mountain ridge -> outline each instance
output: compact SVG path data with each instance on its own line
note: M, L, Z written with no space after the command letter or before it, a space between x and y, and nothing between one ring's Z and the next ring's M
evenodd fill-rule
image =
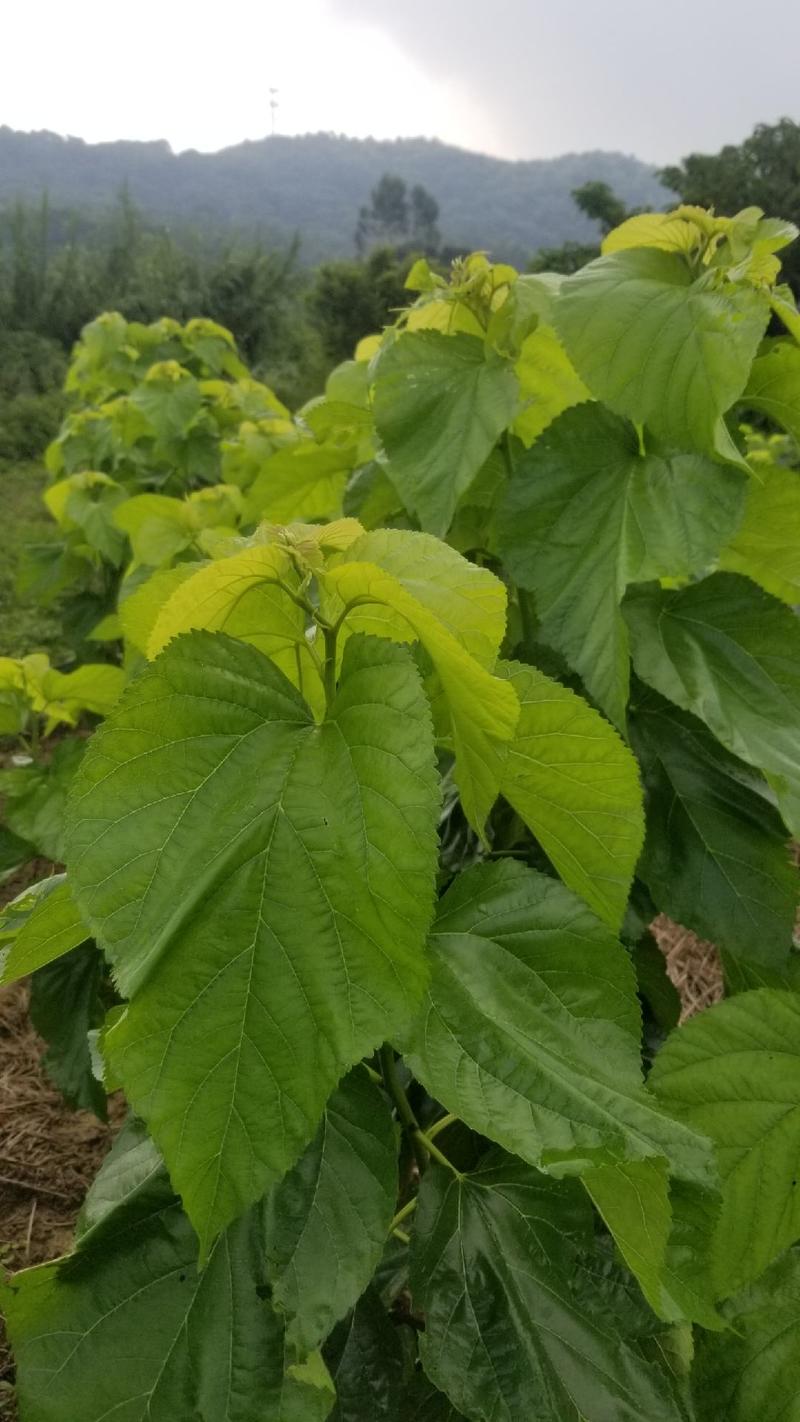
M440 229L449 246L489 249L496 258L522 262L539 247L557 245L568 239L592 241L597 229L574 205L570 190L591 179L606 181L628 205L664 207L672 195L659 183L655 168L634 156L598 150L546 159L509 160L478 153L431 139L355 139L324 133L247 140L210 154L190 149L174 152L166 140L118 140L96 144L46 131L23 132L0 125L0 205L23 199L36 202L45 190L55 207L96 208L109 204L124 185L146 216L168 224L185 223L254 232L281 243L300 231L304 261L351 256L358 210L385 171L426 187L440 203Z

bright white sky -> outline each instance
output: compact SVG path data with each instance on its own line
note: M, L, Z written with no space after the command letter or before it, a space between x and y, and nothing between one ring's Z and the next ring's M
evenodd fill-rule
M537 157L593 148L615 148L658 162L743 139L757 121L772 122L782 114L800 117L797 56L800 51L799 0L762 0L755 22L751 0L669 0L433 0L139 0L127 7L102 0L30 0L26 5L4 0L0 122L19 129L48 129L93 140L166 138L174 147L213 150L270 132L269 87L278 87L277 130L283 134L327 130L362 137L437 136L445 141L511 158Z

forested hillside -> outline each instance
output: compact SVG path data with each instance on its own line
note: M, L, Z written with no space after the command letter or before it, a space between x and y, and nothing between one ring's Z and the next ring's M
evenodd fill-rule
M384 172L390 171L410 183L421 183L438 199L444 241L461 249L490 248L496 257L524 262L536 249L570 240L594 240L596 226L576 211L570 192L589 180L605 181L628 205L661 208L670 200L652 168L635 158L616 153L591 152L544 160L509 162L419 138L381 142L320 134L246 142L214 154L173 153L167 143L122 142L94 144L45 132L23 133L0 126L0 206L19 198L36 199L46 190L54 207L80 209L108 203L124 184L144 213L162 220L246 228L278 242L301 231L303 259L308 262L353 253L354 216Z

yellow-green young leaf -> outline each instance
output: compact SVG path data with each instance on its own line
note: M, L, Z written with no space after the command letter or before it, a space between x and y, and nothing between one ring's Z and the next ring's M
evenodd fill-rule
M461 333L450 337L434 331L404 333L381 352L375 376L374 403L376 425L388 459L388 473L409 512L416 515L425 531L445 536L460 499L488 457L499 436L512 421L518 401L518 383L510 362L484 345L477 337Z
M475 623L467 622L459 638L431 607L447 603L450 618L457 623L460 616L475 619L480 607L455 597L449 602L447 588L431 590L428 584L417 588L427 600L413 594L400 579L374 563L345 562L327 569L320 579L327 598L343 611L352 606L353 627L371 635L403 642L418 640L429 654L439 676L448 707L456 759L456 778L466 815L479 834L499 791L497 749L514 734L520 707L512 687L495 676L466 649L465 642L475 641ZM489 584L476 578L472 584L479 593ZM486 632L478 630L479 646L487 648ZM367 538L381 540L381 534L369 534Z
M744 516L739 529L720 555L720 567L727 571L745 574L767 591L793 606L800 604L800 473L795 469L777 465L758 468L761 482L751 481L746 500Z
M433 904L439 798L430 712L408 650L361 637L348 642L335 702L322 726L274 663L251 646L218 633L196 632L176 640L129 685L118 710L92 739L72 794L67 862L76 899L106 954L130 1007L105 1040L110 1067L157 1142L203 1247L292 1166L317 1129L326 1101L344 1072L403 1025L417 1007L426 982L425 938Z
M9 931L19 922L20 926L7 949L0 950L0 985L10 983L48 964L82 943L90 936L64 875L56 875L20 895L6 911ZM7 934L0 926L0 944Z
M629 955L587 906L558 881L507 859L461 872L440 902L430 940L431 982L421 1011L397 1040L413 1074L448 1111L532 1165L557 1175L582 1173L605 1164L664 1157L675 1175L708 1186L716 1179L709 1142L669 1116L643 1086L640 1053L640 1022L635 976Z
M745 404L763 414L787 430L795 439L800 440L800 346L793 340L786 339L774 342L765 353L754 361L743 399Z
M198 567L197 563L180 563L171 568L159 570L153 574L133 592L121 598L119 605L119 617L124 638L138 651L146 656L156 620L174 592L185 582L196 575Z
M432 613L477 661L489 669L493 668L506 631L507 595L504 583L489 570L470 562L453 549L430 535L396 529L382 529L370 532L351 542L339 563L364 562L375 564L398 580L406 591ZM356 607L348 617L347 628L365 630L360 621L362 609ZM387 620L393 618L392 610L386 607ZM398 626L405 620L394 615Z
M664 251L689 253L699 248L704 240L704 234L694 221L675 212L665 213L642 213L627 219L604 237L601 246L601 251L605 255L633 248L656 248Z
M189 520L187 504L183 500L153 493L144 493L128 499L115 510L114 519L118 527L128 536L135 562L156 567L168 562L192 543L193 534Z
M716 1148L723 1193L722 1208L711 1249L711 1278L717 1297L726 1297L759 1276L772 1259L800 1237L800 1189L797 1184L800 1153L800 1001L794 993L763 989L737 995L691 1020L670 1037L656 1058L649 1082L661 1102L680 1120L711 1138Z
M148 643L148 657L155 657L172 639L189 630L221 631L251 644L273 660L295 686L299 686L314 710L321 708L320 678L305 637L306 615L279 583L296 591L300 583L285 547L276 543L253 545L238 553L201 566L192 577L179 583L156 617Z
M564 282L555 306L555 325L578 372L597 398L638 424L646 424L666 446L743 462L724 424L723 415L742 394L769 316L769 295L744 282L714 288L707 273L696 279L681 253L639 248L604 255Z
M355 463L355 449L321 446L309 441L298 441L268 456L245 495L244 516L249 522L258 522L264 519L283 524L294 520L337 518L342 512L342 500L347 479Z
M553 327L540 324L536 330L525 338L515 368L519 381L523 409L512 425L513 431L528 447L553 420L567 408L591 398L590 392L576 372Z
M635 757L607 721L582 698L534 668L517 663L499 663L496 673L508 679L518 697L522 711L513 738L501 751L500 791L536 836L565 883L585 900L602 920L616 930L621 926L644 833L642 794Z
M787 285L777 285L771 293L771 306L773 310L796 341L800 342L800 316L793 291Z
M332 1384L318 1355L303 1360L287 1345L283 1319L270 1302L262 1215L256 1208L232 1225L212 1248L204 1270L197 1269L197 1239L149 1142L134 1130L120 1137L93 1188L95 1225L82 1233L74 1253L57 1262L22 1271L0 1286L0 1296L14 1346L21 1414L33 1422L106 1422L113 1417L138 1422L260 1422L324 1422L334 1401Z

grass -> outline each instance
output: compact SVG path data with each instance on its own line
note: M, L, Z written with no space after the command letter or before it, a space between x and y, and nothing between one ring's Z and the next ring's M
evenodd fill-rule
M27 544L50 541L57 537L57 530L41 498L46 481L43 469L31 463L16 465L0 463L0 501L4 515L3 537L0 543L0 655L19 656L34 651L57 652L63 643L57 608L38 606L33 598L21 598L16 591L16 577L22 551Z

